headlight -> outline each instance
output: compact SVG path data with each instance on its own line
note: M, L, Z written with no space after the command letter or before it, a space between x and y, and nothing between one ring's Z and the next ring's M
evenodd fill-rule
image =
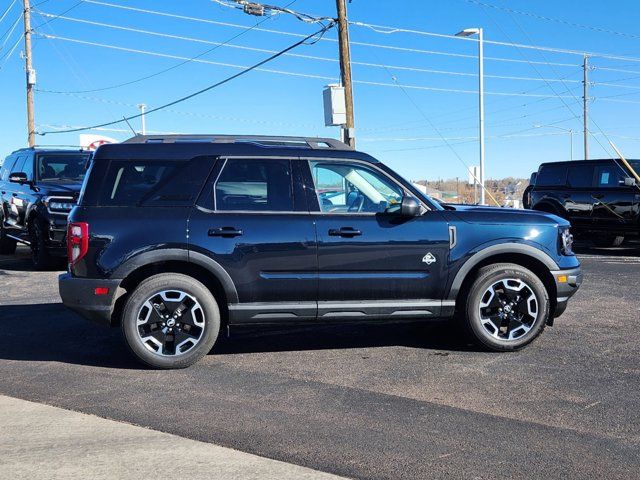
M573 236L570 232L570 228L563 228L560 232L560 241L561 253L564 255L573 255L572 247L573 245Z
M66 211L70 211L75 205L76 204L65 202L50 202L48 207L52 210Z

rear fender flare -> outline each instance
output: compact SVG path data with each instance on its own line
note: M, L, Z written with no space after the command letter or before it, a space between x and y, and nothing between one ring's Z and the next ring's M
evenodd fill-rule
M204 268L217 278L224 289L228 303L238 303L238 292L232 279L226 271L218 262L203 254L184 249L170 248L163 248L144 252L134 256L121 265L111 274L111 278L115 278L124 279L137 269L153 263L172 261L177 261L194 264Z

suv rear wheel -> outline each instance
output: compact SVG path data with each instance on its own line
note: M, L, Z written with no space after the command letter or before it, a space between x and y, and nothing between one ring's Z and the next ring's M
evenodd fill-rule
M466 297L463 310L464 322L470 334L481 346L494 351L512 351L520 349L538 337L543 330L550 314L550 304L548 294L542 281L531 271L521 266L513 264L495 264L481 268Z
M31 254L33 265L38 270L50 270L57 266L56 260L50 254L47 248L47 230L44 221L38 218L34 218L31 222L30 230Z
M6 236L5 228L2 226L3 220L0 216L0 254L9 255L15 253L17 245L17 241Z
M167 273L153 276L142 282L132 293L124 307L121 326L126 343L131 351L141 362L150 367L162 369L174 369L188 367L196 362L210 351L218 336L220 325L220 314L218 305L210 291L201 283L193 278L182 274Z

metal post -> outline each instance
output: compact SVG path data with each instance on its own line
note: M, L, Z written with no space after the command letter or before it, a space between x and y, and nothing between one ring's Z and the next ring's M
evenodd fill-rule
M588 60L588 56L584 54L583 65L583 131L584 153L584 159L587 160L589 159L588 132L588 67L589 69Z
M146 129L145 114L146 104L139 104L136 106L140 109L141 115L141 131L142 135L146 135Z
M25 52L26 87L27 113L28 141L29 147L35 147L35 126L34 103L34 89L36 81L36 75L32 65L31 30L31 20L30 15L31 13L30 0L23 0L23 6L24 10L23 18L24 22Z
M485 144L484 121L484 64L483 41L483 29L479 27L479 41L478 46L479 44L479 131L480 165L480 181L481 187L480 198L480 202L482 205L486 204L485 199Z
M353 148L355 148L354 115L353 97L351 71L349 36L347 14L346 0L336 0L338 19L339 49L341 77L341 82L345 90L346 122L342 129L343 141Z
M574 158L573 143L573 130L571 129L569 129L570 143L570 150L571 160L575 159Z

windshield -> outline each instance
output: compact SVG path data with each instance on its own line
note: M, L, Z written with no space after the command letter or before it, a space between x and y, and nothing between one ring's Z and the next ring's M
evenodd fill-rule
M38 156L38 176L41 181L64 180L70 180L79 181L84 178L88 164L89 155L85 154L77 154L73 155L65 154L45 154Z

